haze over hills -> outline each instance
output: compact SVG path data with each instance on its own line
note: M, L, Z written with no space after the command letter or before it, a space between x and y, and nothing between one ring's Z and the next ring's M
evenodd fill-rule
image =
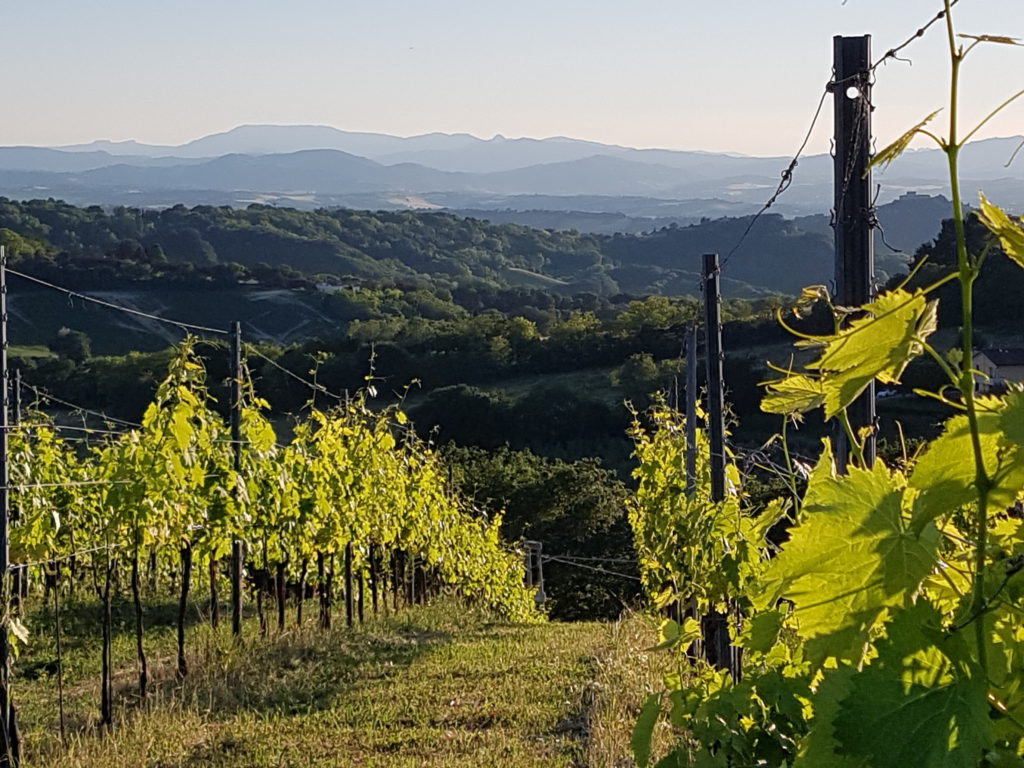
M304 207L336 206L379 209L430 208L607 213L685 223L696 218L748 214L759 208L775 188L789 158L623 147L562 137L481 139L467 134L434 133L410 137L340 130L324 126L275 126L247 125L175 146L103 141L65 147L0 147L0 194L13 198L58 197L79 204L167 206L179 203L245 205L255 201ZM1020 137L979 140L963 150L963 188L984 187L990 196L1011 209L1024 210L1024 157L1007 166ZM937 149L909 151L877 177L880 204L911 190L934 194L946 191L945 163ZM820 214L829 209L832 193L832 160L827 154L802 157L789 190L773 210L788 216Z

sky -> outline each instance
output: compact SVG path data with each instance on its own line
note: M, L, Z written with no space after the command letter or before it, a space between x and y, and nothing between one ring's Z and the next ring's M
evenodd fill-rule
M61 145L107 139L173 145L246 123L314 124L403 135L434 132L543 137L560 135L631 146L779 155L792 154L801 142L830 73L833 35L871 34L875 57L909 37L942 7L941 0L520 0L291 0L2 0L0 14L3 45L3 117L0 121L0 145ZM904 52L914 63L892 62L878 68L873 96L875 140L885 144L949 99L945 27L939 23ZM962 108L965 128L1024 85L1024 47L987 44L974 50L965 65ZM1024 0L960 0L955 12L959 32L1024 37ZM978 137L1024 134L1024 99L980 132ZM828 150L831 119L828 109L811 140L810 151Z

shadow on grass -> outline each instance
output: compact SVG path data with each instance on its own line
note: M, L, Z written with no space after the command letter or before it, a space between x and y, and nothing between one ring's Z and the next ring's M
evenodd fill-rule
M449 634L408 625L399 627L368 627L365 631L340 629L322 631L311 626L275 633L265 638L251 637L241 645L229 644L201 648L184 682L176 680L170 665L163 666L154 677L155 698L175 698L211 713L231 714L243 711L279 715L304 714L333 708L338 696L360 681L384 678L412 664L418 657L436 647L452 641Z
M362 628L345 629L343 616L334 615L335 628L324 631L316 625L315 604L302 627L294 626L294 612L289 613L289 627L280 632L273 628L262 637L250 602L241 641L232 638L229 614L217 629L210 628L204 606L190 603L186 641L188 676L178 680L174 635L178 605L167 598L145 604L146 629L145 642L149 671L148 695L144 701L138 695L138 673L134 652L134 611L130 600L114 602L114 661L113 680L115 732L130 720L158 713L189 712L212 722L229 720L240 713L253 713L258 719L304 715L339 707L346 694L363 685L387 685L387 679L402 674L419 656L450 643L463 632L464 605L452 612L448 606L420 608L369 621ZM67 733L71 744L95 743L108 732L99 725L100 605L82 600L62 608L65 661L65 706ZM32 612L33 640L15 666L21 729L34 755L57 759L63 752L58 734L58 704L52 636L52 611L41 609Z
M102 604L91 596L87 599L77 596L71 600L64 596L60 611L63 644L66 650L98 647L101 639ZM143 605L143 616L146 633L164 633L173 632L177 625L178 602L170 596L163 595L156 599L149 598ZM111 608L111 627L113 641L122 636L135 636L135 616L133 603L123 595L113 597ZM42 636L52 636L56 618L51 602L33 611L30 604L29 624ZM191 597L185 617L186 629L208 621L208 613L198 608Z

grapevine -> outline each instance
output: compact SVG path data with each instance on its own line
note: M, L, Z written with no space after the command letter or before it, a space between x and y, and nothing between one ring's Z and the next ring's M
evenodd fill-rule
M209 393L197 339L182 342L138 427L118 432L97 429L96 440L82 447L61 438L59 430L43 412L30 411L12 431L10 443L10 486L16 518L11 528L11 561L44 569L58 591L62 572L72 569L70 586L88 576L102 605L101 723L113 724L110 610L118 574L128 570L135 609L139 696L146 697L149 686L144 634L143 591L154 588L160 574L173 575L179 591L178 675L187 675L184 624L193 573L207 573L214 603L220 564L236 539L244 541L250 566L276 569L276 579L304 579L311 560L328 564L349 548L358 572L367 571L371 551L413 558L441 584L514 622L540 619L532 594L522 584L521 556L499 540L500 515L488 518L451 490L437 455L417 437L399 409L372 410L362 393L329 410L314 409L294 428L292 440L281 445L266 414L270 404L257 397L245 371L238 446ZM28 639L21 621L11 621L15 647ZM232 457L236 448L241 452L237 470Z
M636 429L639 492L632 518L647 589L656 605L696 597L703 611L729 596L741 607L742 620L731 627L731 641L745 653L742 676L737 679L686 653L699 632L690 624L664 620L661 642L675 654L665 691L650 695L634 730L634 754L641 767L652 763L651 734L664 716L677 735L675 746L659 757L658 766L826 766L842 768L1024 766L1024 523L1013 509L1024 497L1024 391L1012 387L1004 395L976 395L972 365L972 287L986 259L1009 258L1024 269L1024 225L981 196L975 214L991 233L991 241L980 254L967 251L958 175L959 150L984 123L1024 92L1014 95L959 139L958 90L961 64L979 44L1016 44L1006 37L957 35L949 0L943 12L951 64L948 135L940 138L921 122L875 156L874 163L891 163L917 135L933 139L948 156L957 247L957 269L929 286L889 289L861 307L834 307L824 287L806 289L800 306L824 300L835 320L832 334L800 337L798 346L816 351L814 360L767 383L762 409L797 423L804 413L820 409L845 430L853 458L849 466L838 466L827 439L791 516L787 540L776 548L768 539L767 527L783 507L774 505L758 516L744 510L739 487L726 502L710 505L699 470L697 491L686 497L679 426L673 413L656 412L652 430ZM864 433L853 431L845 411L874 380L897 385L910 360L927 354L945 371L949 384L940 392L921 392L954 410L940 436L898 466L865 460ZM938 288L954 280L960 285L962 311L960 344L945 355L934 346Z

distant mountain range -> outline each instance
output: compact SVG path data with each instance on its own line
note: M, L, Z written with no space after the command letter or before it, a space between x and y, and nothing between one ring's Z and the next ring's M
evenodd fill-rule
M790 159L627 147L566 138L481 139L467 134L430 134L405 138L383 134L350 132L322 126L280 126L250 125L211 135L175 147L104 141L66 147L0 147L0 195L21 199L54 197L80 204L167 206L179 203L241 205L256 202L302 207L403 208L538 211L615 214L633 219L653 219L685 223L704 217L749 214L769 197ZM983 187L988 195L1011 209L1024 210L1024 157L1006 166L1021 137L980 140L965 148L962 164L965 190ZM946 190L944 159L936 149L908 151L876 179L881 184L879 202L889 201L909 190L938 194ZM800 160L792 185L773 210L791 216L823 213L831 206L832 160L828 155L811 155Z

